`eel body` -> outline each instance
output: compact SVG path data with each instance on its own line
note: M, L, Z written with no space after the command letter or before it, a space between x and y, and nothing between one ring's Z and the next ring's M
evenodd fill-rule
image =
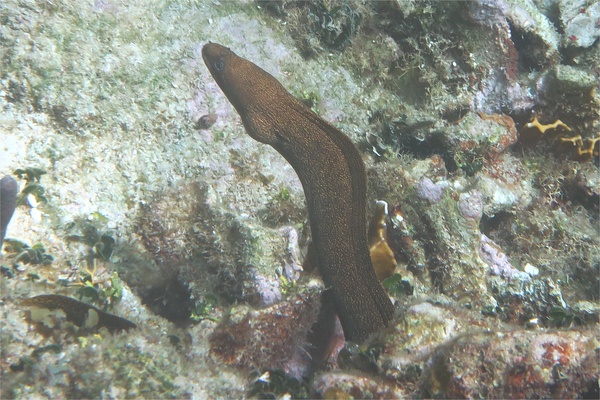
M358 151L350 140L339 130L318 116L288 92L274 77L251 62L238 56L227 48L215 43L207 43L202 50L203 59L212 76L241 117L247 133L257 141L271 145L290 163L299 177L305 194L314 249L319 270L327 287L331 290L336 311L340 319L347 340L361 342L374 332L386 326L392 317L394 308L389 298L378 281L369 254L366 232L366 176L364 164Z

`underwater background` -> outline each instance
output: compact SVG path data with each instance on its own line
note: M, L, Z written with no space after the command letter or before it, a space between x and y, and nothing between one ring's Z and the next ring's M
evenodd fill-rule
M0 176L1 216L3 223L14 194L16 210L6 228L1 261L1 398L278 398L282 397L375 398L475 397L498 398L599 398L600 176L600 2L578 0L370 1L139 1L3 0L0 5ZM201 49L208 42L220 43L272 74L286 89L351 138L366 164L368 215L377 215L377 199L389 203L384 237L396 260L394 272L382 283L398 308L392 325L361 347L344 343L338 332L318 369L307 355L314 346L311 330L319 312L324 285L315 272L303 269L310 232L302 187L292 167L274 149L253 140L202 62Z

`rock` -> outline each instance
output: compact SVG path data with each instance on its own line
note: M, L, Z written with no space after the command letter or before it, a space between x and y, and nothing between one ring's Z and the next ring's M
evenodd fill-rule
M600 3L592 0L577 1L563 0L558 3L560 11L560 20L564 27L564 32L565 38L564 42L566 46L573 46L586 48L592 46L597 39L600 38L600 25L598 21L600 20Z
M531 0L525 0L517 2L506 2L506 16L511 25L512 35L520 55L527 64L533 67L541 69L558 61L559 56L558 52L559 36L551 22Z
M600 347L600 335L597 329L589 328L556 331L515 329L497 325L493 318L482 318L481 314L447 305L426 303L411 305L403 314L403 319L385 338L379 363L382 374L407 392L402 397L411 397L418 393L423 397L464 398L536 398L541 397L564 398L585 398L597 393L599 370L597 358ZM364 375L362 381L356 380L357 385L366 384ZM385 388L390 394L394 388Z
M333 399L367 398L380 399L399 399L408 397L409 393L402 388L390 382L377 378L354 373L340 372L324 372L315 377L311 386L312 391L320 398Z
M306 339L308 332L316 320L320 305L320 293L323 289L321 281L314 281L306 288L301 290L275 305L258 310L253 309L244 305L233 307L227 320L218 327L210 338L211 347L210 354L216 361L250 371L254 369L282 369L287 373L297 378L305 375L310 365Z
M598 356L600 349L600 338L597 330L533 332L523 331L484 333L462 336L438 348L431 357L422 386L424 397L465 398L585 398L597 396L599 371Z
M593 88L597 86L598 82L596 77L582 69L567 65L556 65L549 73L548 77L546 91L550 90L554 93L559 94L574 94L584 92L588 92Z

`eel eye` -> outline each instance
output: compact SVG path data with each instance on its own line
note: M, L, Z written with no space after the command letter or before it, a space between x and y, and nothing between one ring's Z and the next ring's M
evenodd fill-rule
M214 69L220 72L221 71L224 69L224 63L222 59L217 59L213 64Z

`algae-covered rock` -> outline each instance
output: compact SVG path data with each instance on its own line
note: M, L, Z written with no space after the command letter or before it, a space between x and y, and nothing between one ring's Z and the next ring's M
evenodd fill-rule
M311 388L315 395L324 398L340 399L355 398L376 398L399 399L409 396L409 391L392 383L387 382L383 379L366 376L350 372L324 372L317 375L313 381Z
M248 371L254 370L281 369L290 375L299 378L306 375L310 367L310 360L309 355L310 345L306 341L307 335L316 320L320 304L320 293L323 288L321 282L314 281L305 289L296 290L284 300L275 305L258 310L254 310L246 306L238 306L231 309L226 319L212 334L210 338L210 354L218 362Z
M409 170L404 173L414 179L424 173L425 177L415 182L410 180L408 184L413 185L412 192L405 190L395 193L400 198L394 203L403 213L402 219L410 228L404 231L393 231L397 251L408 255L407 269L419 277L420 282L456 300L481 307L495 307L496 303L489 289L487 280L490 275L501 275L508 279L519 277L525 278L525 274L512 266L503 250L480 231L480 221L485 212L492 214L516 205L516 199L523 199L523 194L520 185L510 189L504 189L515 199L507 204L504 196L488 195L488 182L498 182L483 172L479 172L468 182L460 178L453 181L437 178L435 183L428 176L436 177L431 169L423 169L423 165L431 167L436 165L430 161L418 162ZM393 216L392 223L399 222ZM511 189L517 192L512 194Z
M588 331L561 331L551 332L506 331L494 333L482 333L460 337L437 349L431 357L422 385L424 396L441 396L450 398L463 397L504 398L528 398L533 396L569 398L594 396L597 389L596 377L599 373L597 358L600 337L595 333Z
M566 46L588 47L594 44L600 37L600 26L597 24L600 17L600 4L592 0L581 0L577 1L561 1L557 3L560 10L560 15L561 21L564 27L566 40L564 41Z
M600 239L598 232L598 133L599 120L597 4L587 1L486 0L465 2L413 1L222 2L98 1L87 4L65 0L31 4L25 1L0 1L2 58L0 62L0 175L14 175L27 201L16 208L9 230L11 242L2 252L1 397L114 398L137 397L210 398L298 395L332 397L597 397ZM273 150L252 140L203 64L199 50L208 41L221 43L273 74L293 95L310 102L311 108L348 135L361 151L369 174L368 207L383 199L390 204L387 238L399 265L386 283L398 311L389 327L336 363L335 354L344 341L339 331L325 344L328 370L316 370L306 355L315 351L313 322L321 308L322 285L310 283L302 267L302 250L310 239L302 187L289 164ZM85 332L59 312L36 321L19 300L49 293L94 303L90 293L106 311L134 322L139 327L123 333ZM526 129L535 115L539 127L562 121L558 129ZM28 182L27 171L47 170L42 181ZM573 157L577 149L587 151L587 159Z
M572 66L564 65L558 65L553 70L549 78L551 82L547 84L554 90L554 94L568 94L588 92L597 86L597 78L591 73L583 69Z

